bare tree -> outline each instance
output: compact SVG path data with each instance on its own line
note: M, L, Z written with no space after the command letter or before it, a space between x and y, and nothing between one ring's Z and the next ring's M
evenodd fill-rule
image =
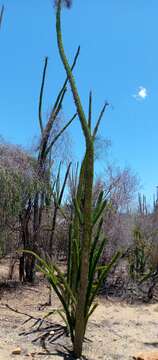
M139 181L136 175L128 168L121 169L113 165L108 165L105 171L105 175L97 179L94 186L93 193L93 201L95 206L99 192L103 189L107 202L107 206L104 212L104 217L103 215L104 222L103 224L104 232L108 239L108 243L105 250L104 255L105 259L109 259L114 251L119 248L126 249L132 241L132 229L134 225L135 218L131 211L133 200L135 199L138 189L139 185Z
M22 246L21 241L22 240L20 234L22 234L24 225L21 220L24 212L28 206L28 199L33 197L36 191L36 189L43 185L39 183L36 172L36 159L20 147L15 145L8 144L1 140L0 147L0 194L1 234L2 239L6 233L5 244L3 241L3 247L2 251L8 252L12 252L14 249L14 255L18 246ZM22 242L24 244L24 237Z
M139 184L139 180L137 175L133 173L131 169L126 167L122 169L113 165L108 165L106 169L105 170L104 189L107 195L110 199L111 200L114 207L118 210L122 212L128 210L131 205L132 205L132 201L135 199L136 193L138 190Z

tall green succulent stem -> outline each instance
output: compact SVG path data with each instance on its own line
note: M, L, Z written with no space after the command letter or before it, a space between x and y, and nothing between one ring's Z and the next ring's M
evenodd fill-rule
M71 290L76 300L76 304L74 318L74 331L73 348L75 357L80 358L82 351L83 342L88 318L97 306L95 305L90 309L88 304L92 302L89 297L93 291L93 276L91 276L91 283L89 278L90 256L92 245L92 230L94 225L92 199L93 186L94 168L94 143L99 126L107 105L107 102L103 108L95 127L94 131L91 130L91 121L92 99L91 92L89 99L89 109L88 120L86 118L72 71L65 53L62 39L61 24L61 6L62 0L58 0L57 4L56 21L56 26L57 40L60 57L66 72L71 89L75 105L85 140L86 148L80 171L79 182L78 184L76 197L74 203L75 207L72 228L73 236L70 237L71 241L72 256L69 265L69 275L71 266ZM103 203L96 218L96 223L104 209L106 204ZM102 272L99 284L101 283L107 270L105 267ZM101 254L103 241L100 246L100 250L98 250L98 256ZM76 252L76 245L78 250ZM93 274L95 273L95 268Z
M89 140L91 140L91 136L89 128L83 108L81 102L78 92L73 75L64 50L62 38L61 25L60 14L61 16L61 0L59 0L58 3L57 7L56 20L56 27L57 37L58 47L61 59L63 63L67 76L68 77L73 96L77 111L81 124L85 137L86 142Z
M94 163L94 141L90 131L80 99L73 75L65 53L62 40L61 25L60 17L61 11L61 0L59 0L57 8L56 21L57 40L60 56L69 80L70 85L76 108L83 132L85 138L86 148L86 153L81 168L79 183L78 188L77 199L80 206L82 194L83 180L84 177L84 192L83 215L83 228L81 250L81 258L80 281L78 288L78 292L76 312L75 334L74 337L74 352L75 356L80 357L82 352L82 347L85 331L86 322L85 315L86 297L88 285L89 261L90 248L92 235L92 193L93 185ZM76 233L77 241L79 241L79 221L76 216L75 219L74 228Z
M80 171L79 180L77 188L76 198L79 209L81 209L82 202L83 198L84 184L85 175L86 161L86 155L82 162ZM80 247L80 223L78 215L76 211L75 211L73 223L73 238L76 239L77 242L79 247ZM75 251L72 251L72 270L73 268L72 277L72 289L74 293L76 292L77 284L77 263L75 253Z
M80 282L79 287L78 300L76 310L76 322L75 327L74 348L74 354L78 357L80 357L82 352L82 347L85 333L86 321L85 312L86 302L86 298L88 286L89 261L90 250L92 235L92 191L93 185L94 163L94 153L93 142L87 148L86 154L85 169L85 184L84 193L85 197L83 213L84 214L83 227L83 232L81 252L81 263Z

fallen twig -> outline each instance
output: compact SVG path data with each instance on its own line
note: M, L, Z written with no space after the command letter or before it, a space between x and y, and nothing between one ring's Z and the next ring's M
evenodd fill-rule
M29 321L34 320L36 323L36 325L38 321L38 323L40 322L44 322L48 324L53 326L54 324L48 320L42 318L38 318L34 316L27 313L21 311L17 309L12 307L8 304L7 303L5 304L1 304L6 307L10 310L21 315L27 316L29 318L23 322L25 323Z

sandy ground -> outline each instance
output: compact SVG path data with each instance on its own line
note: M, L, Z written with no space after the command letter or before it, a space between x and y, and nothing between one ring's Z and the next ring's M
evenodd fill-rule
M128 305L115 300L107 300L100 298L98 307L90 320L86 335L88 340L84 345L84 355L86 359L93 360L101 359L110 360L130 360L138 351L152 351L158 348L158 304L144 305ZM42 282L32 288L26 285L15 290L4 290L0 292L0 349L0 360L17 359L44 359L72 359L66 352L65 346L70 348L70 343L69 338L59 338L55 344L48 341L45 344L45 349L41 346L40 341L33 345L32 340L36 339L40 334L40 332L29 333L35 328L30 327L35 322L31 321L24 323L27 317L12 311L6 307L6 303L18 310L32 315L37 318L41 317L52 309L47 307L43 310L39 310L40 305L46 302L48 298L48 290L46 284ZM53 328L54 324L61 324L61 320L57 314L53 314L49 320L53 323L52 328L55 333L57 331ZM18 347L19 345L21 349L21 355L12 355L12 351ZM52 308L57 308L59 305L57 298L53 295L53 303ZM29 332L27 336L18 334Z

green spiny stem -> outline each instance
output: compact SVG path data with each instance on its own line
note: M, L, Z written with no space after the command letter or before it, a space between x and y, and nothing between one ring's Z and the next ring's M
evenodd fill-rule
M78 205L78 206L81 210L81 204L83 199L83 194L85 174L85 157L82 162L80 172L78 185L77 190L76 198ZM77 265L75 251L74 246L72 249L72 266L73 270L72 275L72 288L75 294L76 291L77 279L77 270L76 263ZM75 211L73 225L73 236L80 245L80 222L77 211Z
M72 268L72 255L71 257L72 251L72 224L70 224L69 232L69 236L68 251L68 257L67 272L67 281L70 287L72 288L71 270ZM69 296L68 298L68 304L69 302Z
M41 133L43 133L43 129L42 114L42 108L43 96L44 88L46 73L48 62L48 57L46 57L45 60L43 71L42 77L42 81L41 86L39 98L39 123L41 131Z
M90 256L89 262L90 266L90 268L93 260L94 253L98 244L100 235L101 233L103 222L103 218L101 218L98 225L95 238L94 239L91 247Z
M107 200L104 200L100 206L100 207L101 208L97 209L96 210L93 217L93 226L94 226L102 214L107 205Z
M96 287L93 293L92 293L90 301L89 306L91 306L96 296L97 295L100 288L104 279L106 279L106 278L112 267L116 262L117 260L120 256L120 252L117 252L113 257L109 264L106 266L105 267L103 271L102 271Z
M2 20L4 12L4 6L2 6L0 13L0 27L1 29Z
M79 206L76 197L74 200L75 213L76 212L79 219L81 225L83 225L83 218L80 207Z
M49 241L49 251L50 259L52 256L53 243L56 227L56 222L58 211L61 206L62 201L68 177L71 165L71 163L69 163L64 179L61 189L60 188L60 179L61 163L60 163L57 176L56 185L56 195L54 192L54 212L52 222L51 233Z
M64 192L66 185L70 170L71 166L71 161L68 166L65 174L63 183L60 191L60 188L59 190L58 201L58 205L61 206L62 201ZM59 181L60 183L60 178Z
M88 125L91 132L92 115L92 93L90 90L89 99L89 106L88 121Z
M94 252L92 261L89 267L89 278L87 292L86 299L85 312L85 316L86 316L89 310L90 306L89 302L90 300L91 295L93 290L93 284L96 271L98 262L100 258L102 252L104 248L105 244L107 240L105 239L103 239L100 245L96 251Z
M58 47L61 59L68 77L72 92L77 111L85 137L86 141L92 141L91 136L87 122L86 118L80 99L78 92L73 75L64 50L62 38L61 27L61 22L60 18L61 12L61 0L59 0L58 3L57 7L56 22L56 29L57 35Z
M89 112L88 121L87 121L81 102L72 72L65 53L62 39L60 15L61 15L61 0L58 0L57 4L56 23L56 28L59 53L69 81L71 89L77 112L86 142L86 149L85 156L82 162L79 179L76 200L77 206L74 210L75 214L72 224L73 229L71 237L72 244L71 251L72 249L71 275L72 286L71 290L77 301L74 317L74 341L73 348L75 356L79 358L82 353L82 348L88 317L95 308L95 304L91 309L90 307L95 296L103 279L107 274L115 260L115 257L112 261L106 268L102 269L101 275L97 289L91 292L88 303L87 302L87 294L89 275L89 269L92 235L93 214L92 197L94 170L94 142L99 125L107 104L105 104L102 110L93 132L91 135L91 118L92 98L90 93L89 104ZM102 251L105 241L102 241L97 253L94 251L94 258L92 262L91 284L93 289L93 276L98 259ZM97 221L99 218L105 207L105 203L103 201L97 210ZM83 218L83 225L81 220L80 211Z
M68 77L67 77L57 97L54 105L53 108L52 112L54 112L56 108L57 108L61 97L64 91L68 81ZM79 46L76 53L71 69L72 72L76 64L80 51L80 46Z
M102 109L98 119L95 126L93 133L93 137L95 140L98 130L99 126L105 111L107 106L109 106L109 103L105 102L105 103Z
M88 284L89 262L90 248L92 236L92 190L93 186L94 164L94 149L93 145L88 147L86 152L85 181L85 187L84 194L85 196L83 214L84 218L83 231L83 235L81 253L81 268L80 275L79 294L78 301L76 309L76 322L75 327L74 348L74 352L76 356L80 357L82 352L83 338L84 340L86 322L85 313L86 299Z

